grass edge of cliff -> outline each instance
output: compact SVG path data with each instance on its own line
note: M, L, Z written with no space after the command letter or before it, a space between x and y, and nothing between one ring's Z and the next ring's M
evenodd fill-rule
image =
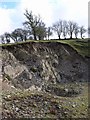
M4 44L0 44L0 47L14 46L19 45L31 43L35 42L36 43L42 42L42 43L46 42L44 43L57 42L63 44L69 45L71 47L79 53L77 54L79 54L84 57L89 58L90 58L90 51L89 53L90 49L90 40L88 39L72 39L68 40L39 40L41 41L37 40L38 41L33 40L29 40L22 42L14 43Z

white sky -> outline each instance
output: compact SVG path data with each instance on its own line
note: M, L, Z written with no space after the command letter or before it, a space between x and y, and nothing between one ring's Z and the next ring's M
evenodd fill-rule
M35 15L40 14L41 18L43 19L47 26L51 26L52 24L60 19L65 20L72 20L78 23L80 26L83 25L87 28L88 26L88 4L89 0L5 0L0 0L0 3L5 2L9 2L10 4L10 1L12 2L19 1L17 5L15 7L11 8L10 8L6 5L2 6L1 4L0 7L0 34L3 34L5 32L13 31L14 29L22 26L22 24L25 20L25 18L23 14L25 11L25 9L32 10Z

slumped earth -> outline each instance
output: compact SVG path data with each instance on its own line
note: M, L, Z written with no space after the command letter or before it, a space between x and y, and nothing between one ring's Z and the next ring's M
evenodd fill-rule
M15 118L19 119L20 118L46 118L57 119L55 120L62 118L66 119L67 118L88 118L89 114L88 113L88 82L87 84L88 78L88 60L81 56L78 52L68 45L61 43L38 43L32 42L30 43L18 44L16 45L2 46L1 56L2 62L2 71L1 71L3 76L2 85L2 118L4 119L8 118L8 119L12 118L14 120Z

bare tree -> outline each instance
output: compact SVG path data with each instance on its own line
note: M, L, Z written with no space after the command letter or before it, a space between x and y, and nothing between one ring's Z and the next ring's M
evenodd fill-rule
M75 23L75 27L74 32L76 39L77 39L79 32L79 27L77 23Z
M63 27L62 31L64 39L66 39L66 37L68 33L68 25L67 21L64 20L63 23Z
M57 34L59 39L61 39L62 27L62 20L60 20L54 24L53 25L52 30L54 30Z
M68 24L68 34L70 35L70 39L72 39L72 36L74 32L76 23L72 22L74 21L69 21Z
M83 35L86 31L86 30L83 25L82 27L81 25L80 30L80 34L82 39L83 39Z
M47 35L49 41L49 38L52 34L51 27L48 27L47 30Z

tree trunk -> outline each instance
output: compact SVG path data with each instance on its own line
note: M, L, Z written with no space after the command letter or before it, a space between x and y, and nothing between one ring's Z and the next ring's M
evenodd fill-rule
M38 36L39 40L41 40L41 36Z
M81 35L81 39L83 39L82 33Z
M34 40L37 40L36 35L35 29L33 27L33 30Z
M72 33L71 31L70 39L72 39Z
M77 36L75 36L76 38L77 40Z
M60 41L61 38L60 35L58 35Z
M34 40L37 40L36 35L34 32Z
M26 35L24 39L25 39L26 42L27 38Z
M49 34L48 36L48 41L49 39Z
M63 38L66 39L66 37Z

